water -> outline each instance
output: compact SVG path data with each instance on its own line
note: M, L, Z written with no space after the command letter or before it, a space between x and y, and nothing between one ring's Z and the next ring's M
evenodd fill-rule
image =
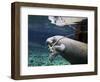
M31 43L30 42L29 47L28 56L29 54L28 61L28 66L49 66L53 65L51 66L56 65L69 65L70 63L59 55L57 56L56 57L51 63L49 60L49 52L46 46L45 46L38 44Z
M53 36L58 35L66 36L71 34L74 34L74 35L70 36L70 37L68 36L68 37L73 39L75 38L75 31L75 30L66 25L61 27L57 26L53 24L52 24L50 20L48 20L48 16L43 16L29 15L28 18L28 66L46 66L61 65L69 65L70 63L66 60L64 58L63 59L61 55L58 55L51 63L49 60L49 51L46 44L46 39ZM75 28L75 25L74 26Z

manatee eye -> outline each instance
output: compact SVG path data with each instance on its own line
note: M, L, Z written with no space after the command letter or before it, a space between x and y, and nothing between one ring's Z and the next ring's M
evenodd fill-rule
M52 38L48 38L46 41L47 45L54 45L52 44L56 42L56 41L55 37L51 37Z
M53 43L53 41L52 40L48 40L46 41L47 45L49 45Z
M54 42L51 43L55 43L56 42L56 38L54 36L52 41Z

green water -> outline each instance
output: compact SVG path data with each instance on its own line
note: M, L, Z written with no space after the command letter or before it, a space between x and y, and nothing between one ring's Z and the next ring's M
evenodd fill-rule
M28 66L48 66L61 65L69 65L70 63L59 55L58 54L52 62L49 61L49 51L47 47L45 46L40 45L35 43L36 44L31 43L29 46L28 53Z

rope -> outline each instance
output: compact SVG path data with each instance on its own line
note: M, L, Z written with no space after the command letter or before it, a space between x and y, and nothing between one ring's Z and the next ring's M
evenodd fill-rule
M66 37L69 37L75 34L69 34L71 35L67 35L57 40L52 46L48 45L49 48L52 53L55 49L54 48L54 47L60 40ZM76 34L82 33L80 32Z

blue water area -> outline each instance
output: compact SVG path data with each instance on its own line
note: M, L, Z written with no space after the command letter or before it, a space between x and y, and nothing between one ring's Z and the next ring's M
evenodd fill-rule
M68 65L71 63L69 62L63 58L62 57L61 55L57 55L55 59L51 62L49 60L49 54L50 54L46 43L46 39L53 36L57 35L68 36L70 38L74 39L75 37L75 30L74 30L67 25L61 27L60 25L60 27L53 24L51 22L48 18L48 16L43 16L29 15L28 18L28 66L45 66L60 65ZM70 36L69 36L70 34L74 34ZM74 27L76 26L74 25L73 25Z

